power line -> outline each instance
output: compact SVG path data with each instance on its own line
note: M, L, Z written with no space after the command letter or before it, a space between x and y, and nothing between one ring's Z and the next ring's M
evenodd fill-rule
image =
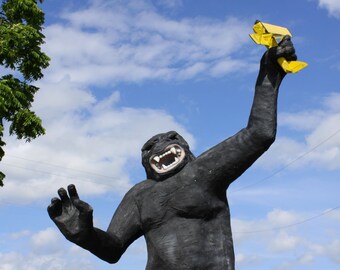
M292 227L306 223L313 220L321 217L328 214L333 211L340 209L340 205L339 205L335 207L316 215L301 221L294 223L288 225L271 228L259 230L249 231L242 231L238 232L236 231L234 232L233 230L233 233L242 234L248 234L259 233L275 231Z
M39 173L46 174L53 176L55 176L63 178L67 178L68 179L73 177L65 175L64 175L52 173L50 172L33 169L20 166L6 163L7 162L1 162L2 165L13 167L25 170L27 170ZM77 176L73 178L78 178L76 179L92 183L103 185L110 187L114 187L116 186L104 183L101 183L97 181L92 180ZM109 177L112 179L116 179L118 178Z
M42 161L34 160L21 157L9 154L6 154L6 156L12 157L14 158L23 160L40 164L45 164L49 166L60 168L68 170L70 170L82 173L89 174L96 176L113 179L113 177L96 173L82 170L78 169L70 168L65 166L49 163Z
M340 129L316 145L308 151L297 157L293 160L289 162L285 165L271 174L255 182L250 184L231 191L232 192L237 192L251 187L267 180L273 177L281 172L290 166L294 163L308 155L313 152L319 147L331 139L339 133L340 133ZM46 165L64 169L78 172L106 178L113 179L118 179L113 177L82 170L70 168L64 166L51 163L46 163L48 162L34 160L9 154L5 155L8 156L19 159L37 163L40 164L46 164ZM65 178L68 176L54 174L49 172L38 170L23 167L3 162L0 163L9 166L42 173L56 176ZM87 181L91 182L91 180ZM109 185L107 186L111 186L113 185Z
M340 129L335 132L306 152L296 158L287 164L270 175L260 180L246 186L240 188L236 190L233 190L233 192L237 192L241 190L246 189L267 180L272 177L276 175L290 166L294 163L308 155L313 152L319 147L334 137L339 133L340 133ZM288 228L295 226L314 220L340 208L340 205L319 214L298 222L283 226L278 227L259 230L252 231L236 232L232 232L239 234L247 234L268 232ZM102 175L91 172L69 168L59 165L57 165L41 161L38 161L11 155L12 157L32 162L43 164L50 166L66 169L98 176L107 178L116 179L110 176ZM10 164L1 161L1 164L26 170L34 171L35 172L47 174L64 178L70 178L69 176L61 175L39 170L32 169L16 165ZM82 178L81 180L94 183L98 183L90 180ZM111 187L115 186L103 183L99 183L99 184L105 185Z
M340 129L316 145L308 151L297 157L293 160L289 162L285 165L279 169L275 171L271 174L255 182L250 184L231 191L232 192L236 192L249 188L267 180L273 177L281 172L290 166L294 163L298 161L313 152L319 147L334 137L339 133L340 133Z
M290 166L294 163L308 155L313 152L319 147L331 139L339 133L340 133L340 129L335 132L319 143L308 151L299 156L281 168L274 172L268 176L261 179L260 180L235 190L231 190L231 192L237 192L249 188L267 180L281 172ZM98 174L91 172L70 168L50 163L25 158L12 155L6 155L16 158L32 162L43 164L50 166L71 170L82 173L90 174L96 176L112 179L118 179L113 177L105 175ZM2 165L28 170L35 172L46 174L63 178L71 178L70 176L57 174L45 171L33 169L16 165L5 163L7 162L1 162ZM116 186L104 183L99 183L95 181L81 177L77 176L78 180L82 180L87 182L99 184L104 185L110 187L114 187Z
M261 233L275 231L292 227L297 226L321 217L328 214L333 211L340 209L340 205L337 206L332 208L328 210L316 215L298 222L282 226L271 228L259 230L249 231L243 231L237 232L239 231L233 231L233 233L238 234L246 234ZM2 164L22 169L34 171L39 173L43 173L60 177L66 178L67 176L63 175L53 174L53 173L37 170L31 169L19 166L10 164L7 164L2 162ZM4 205L8 205L13 204L15 203L5 202L1 204ZM301 158L311 152L311 150L303 155L299 156L299 158ZM107 184L103 183L100 183L103 185L113 187L115 186ZM94 183L95 182L87 179L82 179L82 180ZM319 146L320 146L320 144L313 148L314 149ZM329 139L333 136L336 134L334 134L327 139ZM30 206L29 206L25 206L27 207L34 208ZM339 133L340 131L339 129L337 133ZM322 142L324 143L326 140Z

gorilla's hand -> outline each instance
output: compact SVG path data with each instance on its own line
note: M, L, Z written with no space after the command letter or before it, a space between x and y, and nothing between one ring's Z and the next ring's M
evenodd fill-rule
M58 191L60 198L53 198L50 204L47 209L50 217L54 222L65 237L70 241L76 244L81 245L86 243L90 236L93 230L93 215L92 217L93 210L91 206L85 202L79 199L76 189L74 185L69 185L68 190L69 196L64 188L60 188Z
M284 57L287 61L293 61L297 60L297 57L295 53L295 49L290 37L290 36L286 35L281 41L278 45L278 46L270 48L263 56L261 60L261 68L264 68L268 70L275 70L283 74L285 74L285 73L277 61L280 57Z

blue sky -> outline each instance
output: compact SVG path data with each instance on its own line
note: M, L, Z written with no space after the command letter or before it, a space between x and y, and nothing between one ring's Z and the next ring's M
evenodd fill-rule
M143 238L131 245L118 264L110 265L69 243L63 238L47 215L46 208L59 187L75 182L82 198L94 207L95 226L106 229L112 216L124 193L135 184L146 178L140 160L140 148L147 139L160 132L176 130L187 139L196 155L235 133L246 125L250 109L259 62L266 48L254 44L248 36L256 19L290 28L299 59L308 62L309 66L297 74L288 74L282 84L279 99L278 133L276 142L258 161L229 188L228 195L231 210L237 269L259 269L282 270L321 269L334 270L340 268L340 94L339 90L340 62L340 0L263 1L198 0L53 1L46 0L42 6L46 16L44 49L52 60L43 80L37 83L40 88L33 108L43 119L47 134L28 144L6 136L6 155L0 165L0 170L7 174L5 187L0 189L0 270L25 269L145 269L147 255Z

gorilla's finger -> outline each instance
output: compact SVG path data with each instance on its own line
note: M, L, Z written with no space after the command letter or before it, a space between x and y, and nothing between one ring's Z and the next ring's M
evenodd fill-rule
M295 53L291 55L289 55L285 57L287 61L296 61L297 60L297 56Z
M279 46L283 44L283 43L290 42L291 42L291 37L289 35L285 35L279 43Z
M293 45L287 45L285 46L278 46L276 52L276 56L279 57L288 57L295 54L295 49Z
M55 197L56 198L52 198L51 203L47 208L48 213L51 219L53 219L61 214L62 210L62 204L61 200Z
M57 204L61 202L59 198L55 197L51 199L51 205L54 204L52 205Z
M80 214L88 213L94 210L93 209L88 203L87 203L79 199L77 199L73 201L74 206L79 210Z
M69 206L71 203L70 199L67 194L66 190L64 188L60 188L58 191L58 193L60 197L61 201L64 206Z
M68 191L71 201L74 202L74 200L78 200L79 198L79 196L77 192L76 188L74 184L70 184L68 187Z

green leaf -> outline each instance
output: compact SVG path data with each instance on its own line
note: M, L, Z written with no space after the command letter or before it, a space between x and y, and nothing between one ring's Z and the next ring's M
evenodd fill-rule
M5 185L3 183L4 177L5 179L5 174L0 171L0 186L1 186Z
M45 134L45 130L42 126L42 124L41 120L37 115L36 117L35 113L29 110L20 110L15 114L13 118L12 123L10 126L10 135L16 134L18 139L26 139L26 141L31 141L29 140L34 139L39 136Z
M3 0L0 6L0 65L13 70L15 74L20 73L18 77L24 80L20 80L12 75L6 75L2 74L0 78L0 162L5 153L3 149L5 143L2 139L4 130L3 124L3 120L9 121L10 125L9 131L10 135L16 135L18 139L24 139L28 141L44 134L45 130L42 125L41 119L30 110L35 94L39 89L30 83L43 77L43 69L48 67L50 59L41 49L45 37L42 32L42 26L44 22L44 14L38 5L38 2L42 3L42 0ZM0 171L0 186L3 185L4 174Z

